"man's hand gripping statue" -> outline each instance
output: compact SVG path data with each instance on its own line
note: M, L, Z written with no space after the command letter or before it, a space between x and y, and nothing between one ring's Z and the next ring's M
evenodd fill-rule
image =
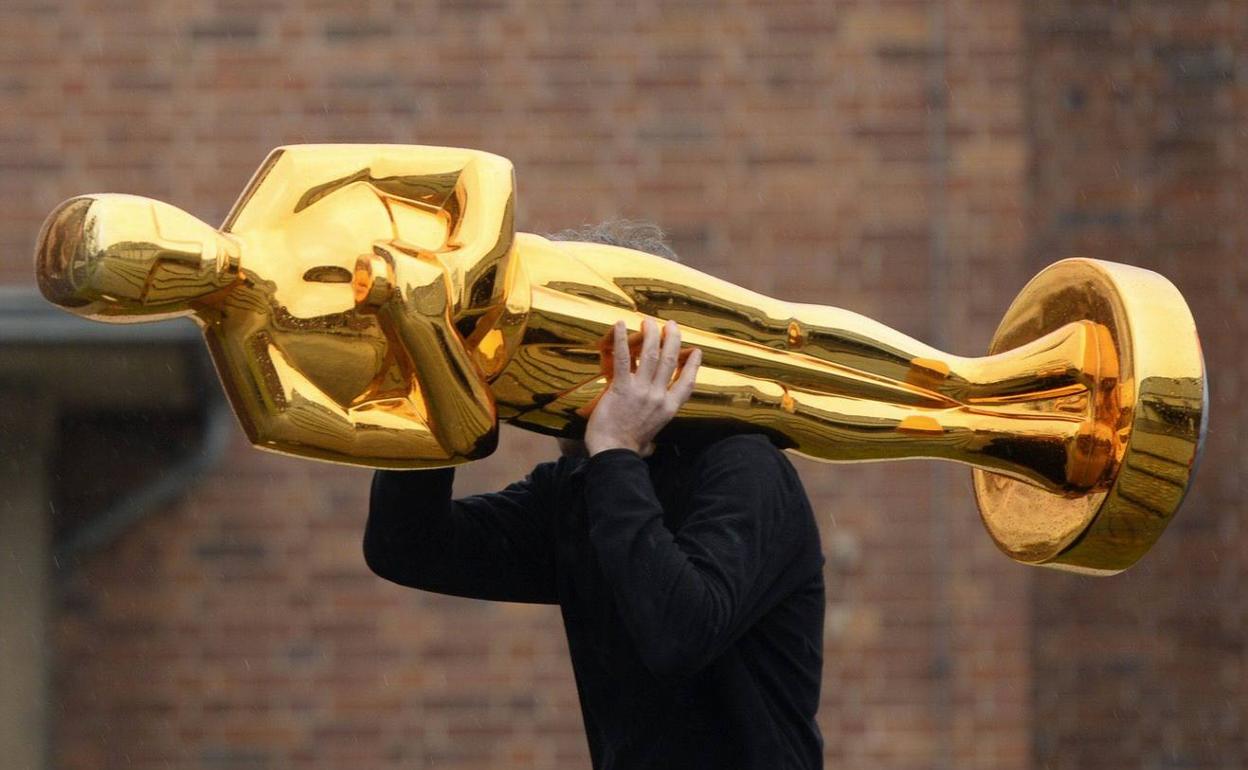
M654 449L653 439L691 396L702 354L700 350L681 350L679 326L672 320L664 325L661 349L656 324L648 318L643 323L641 350L635 369L626 326L621 320L612 326L611 354L612 374L610 385L591 407L584 439L587 454L591 456L608 449L625 448L647 457Z

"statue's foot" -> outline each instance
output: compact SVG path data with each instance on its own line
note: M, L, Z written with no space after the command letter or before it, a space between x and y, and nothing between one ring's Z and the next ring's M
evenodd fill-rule
M973 471L976 494L985 526L1001 548L1018 561L1110 575L1127 568L1151 547L1175 513L1189 485L1203 440L1208 396L1203 362L1191 312L1175 287L1157 273L1120 264L1072 258L1052 265L1034 278L1015 300L993 339L991 353L1013 349L1074 321L1092 322L1094 335L1086 349L1097 358L1089 384L1089 416L1068 447L1067 477L1073 492L1065 497L979 468Z

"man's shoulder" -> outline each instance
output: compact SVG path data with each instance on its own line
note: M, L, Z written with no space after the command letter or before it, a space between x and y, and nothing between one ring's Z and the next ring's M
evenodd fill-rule
M737 475L757 480L771 478L785 486L801 487L800 479L787 454L764 433L742 433L719 438L707 443L698 451L693 467L700 477L709 473L716 476Z
M741 433L719 438L706 444L699 454L699 460L712 460L746 462L780 462L787 463L786 455L769 437L761 433Z
M530 482L551 490L561 487L585 472L585 458L561 455L557 458L539 463L533 467L528 476Z
M696 458L690 480L695 488L704 485L717 491L716 495L742 502L751 501L751 510L755 513L771 512L771 519L795 524L801 521L811 521L813 516L811 505L800 476L783 449L763 433L743 433L716 439L705 446ZM766 502L770 505L757 505Z
M541 462L536 464L528 474L528 479L545 483L559 478L563 475L567 473L568 467L567 468L566 458L561 457L556 459Z

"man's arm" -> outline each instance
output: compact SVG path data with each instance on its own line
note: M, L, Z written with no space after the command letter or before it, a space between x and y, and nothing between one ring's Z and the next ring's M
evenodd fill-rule
M369 515L364 536L364 553L367 564L378 576L409 587L470 598L536 603L556 603L555 562L551 514L550 483L555 463L543 463L523 480L514 483L499 492L452 499L454 468L411 471L376 471L372 484Z
M697 464L700 469L689 501L690 511L675 533L663 523L663 510L650 483L647 465L629 449L611 449L590 457L585 480L591 539L622 616L645 665L659 676L691 675L713 660L809 573L809 565L801 561L805 499L795 472L781 452L760 436L738 436L716 443Z
M685 520L676 534L667 529L642 456L652 446L654 437L690 396L702 352L693 350L673 383L680 358L680 327L668 321L660 350L658 327L648 318L642 323L642 342L635 373L623 323L615 324L611 385L594 406L584 435L587 452L586 494L591 542L642 660L657 676L690 675L711 661L783 595L777 579L795 552L796 528L784 526L786 510L800 486L789 463L772 444L757 437L734 437L709 447L697 465L700 471Z

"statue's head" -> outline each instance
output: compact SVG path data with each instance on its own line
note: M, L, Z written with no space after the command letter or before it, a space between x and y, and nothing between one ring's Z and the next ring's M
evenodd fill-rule
M36 270L39 287L48 300L75 313L101 320L154 320L192 312L192 303L229 287L238 279L238 249L234 241L214 228L175 207L153 199L121 194L96 194L71 198L57 207L43 224L36 250Z

